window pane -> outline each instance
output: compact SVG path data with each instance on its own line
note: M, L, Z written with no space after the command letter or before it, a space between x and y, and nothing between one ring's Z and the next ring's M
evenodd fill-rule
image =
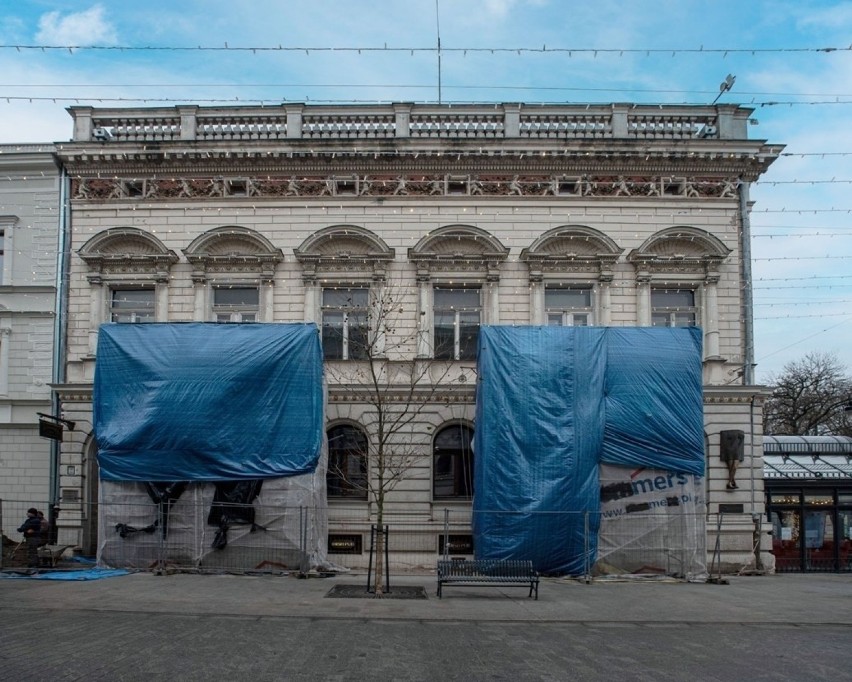
M349 359L367 359L369 355L369 345L368 328L365 314L349 314L347 319L348 325L348 352L347 354Z
M687 308L694 307L695 303L695 291L684 289L667 290L661 289L652 289L651 294L652 306L655 308L667 308L671 309L678 308Z
M454 359L455 345L454 325L455 315L451 312L443 312L435 311L434 343L435 347L434 352L434 357L440 359Z
M116 289L111 291L111 318L113 322L125 323L140 322L154 322L154 309L155 305L153 289Z
M652 326L657 327L666 327L670 326L670 318L668 314L658 313L652 313Z
M674 314L674 326L679 327L690 327L695 326L695 313L690 313L680 312Z
M547 324L550 326L563 326L563 313L550 313L547 317Z
M444 428L436 435L433 452L433 498L470 498L473 494L473 470L474 460L471 446L473 431L465 425L459 424Z
M573 326L588 326L588 322L589 318L588 314L573 313L572 318L572 322Z
M479 309L480 305L480 290L477 288L452 288L436 287L434 290L434 306L436 310L440 309L444 310L449 309L455 310L468 309Z
M575 308L587 308L591 307L591 288L549 287L545 289L545 306L549 309L556 309L567 310Z
M332 428L328 432L329 467L327 473L327 492L329 497L344 497L352 499L367 499L367 440L365 435L358 429L352 426L345 425Z
M259 301L259 293L257 287L217 287L213 289L214 297L214 305L218 307L224 307L229 306L233 307L240 306L257 306Z
M323 354L326 359L343 359L343 333L344 313L339 312L335 313L323 311L322 330L322 338Z
M479 312L460 312L459 317L459 359L476 359L477 345L479 330Z
M322 291L323 299L323 307L346 308L367 308L369 301L369 290L365 288L327 288Z

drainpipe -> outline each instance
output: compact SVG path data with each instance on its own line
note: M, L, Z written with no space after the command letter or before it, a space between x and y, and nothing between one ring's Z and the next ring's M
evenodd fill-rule
M68 201L70 180L65 169L60 164L59 189L59 215L55 285L52 373L52 382L54 386L65 381L64 364L63 360L65 352L65 329L67 318L66 281L67 277L69 256L66 252L68 241ZM60 498L60 471L59 467L61 446L61 441L51 441L50 479L50 497L52 506L57 506ZM54 387L51 397L52 414L59 416L60 405L58 396Z
M741 249L744 323L743 327L745 346L744 350L743 385L754 385L754 347L753 314L752 265L749 202L749 184L742 180L738 186L739 209L741 224Z

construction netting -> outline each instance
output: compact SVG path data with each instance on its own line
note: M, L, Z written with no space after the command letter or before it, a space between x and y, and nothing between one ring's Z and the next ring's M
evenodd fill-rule
M323 566L328 527L326 505L323 363L318 333L314 324L262 324L160 323L154 324L107 324L100 327L93 404L101 483L99 491L99 563L141 569L166 562L181 566L246 568Z
M657 469L666 481L694 480L704 474L701 330L693 328L482 327L479 335L474 510L474 540L478 557L493 559L530 559L541 573L584 575L599 557L599 545L609 549L603 538L621 533L624 523L616 529L609 516L604 522L599 465ZM656 537L639 523L634 534L651 542ZM672 513L677 516L686 507L672 504ZM685 546L692 541L685 536L677 542ZM613 543L627 547L627 537ZM631 527L638 517L629 516Z

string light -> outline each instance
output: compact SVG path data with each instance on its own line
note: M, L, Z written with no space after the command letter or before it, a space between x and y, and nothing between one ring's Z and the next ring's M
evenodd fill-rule
M117 52L169 52L221 51L226 52L318 52L393 53L398 52L419 53L434 53L440 51L445 53L530 54L540 54L544 53L589 54L595 56L602 54L621 56L635 54L645 55L660 54L673 56L685 54L739 54L755 56L761 54L850 52L852 46L830 47L735 48L715 48L709 47L668 49L662 48L593 48L561 47L467 47L425 46L421 47L389 46L292 46L279 45L263 46L232 46L227 41L223 45L197 46L60 45L2 44L0 49L9 50L53 51L70 52L83 50Z

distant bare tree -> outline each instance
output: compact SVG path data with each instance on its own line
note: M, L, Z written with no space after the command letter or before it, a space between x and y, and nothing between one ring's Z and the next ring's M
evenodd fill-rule
M351 312L345 313L347 359L355 361L346 363L327 363L327 371L334 387L356 393L367 406L359 421L368 434L365 452L359 453L366 465L363 469L330 460L328 472L351 490L365 491L376 515L377 536L374 587L377 598L383 594L384 521L387 498L425 454L412 428L426 410L433 409L438 391L446 389L453 374L454 361L416 357L418 330L401 327L399 323L411 322L410 309L417 297L400 285L383 284L370 290L367 307L353 300L348 302ZM323 323L324 344L330 331ZM341 308L345 311L347 307L345 299Z
M780 375L772 378L769 383L773 386L773 391L764 408L764 430L766 434L783 435L843 435L852 436L852 378L846 372L846 368L834 354L810 353L800 360L788 363Z

